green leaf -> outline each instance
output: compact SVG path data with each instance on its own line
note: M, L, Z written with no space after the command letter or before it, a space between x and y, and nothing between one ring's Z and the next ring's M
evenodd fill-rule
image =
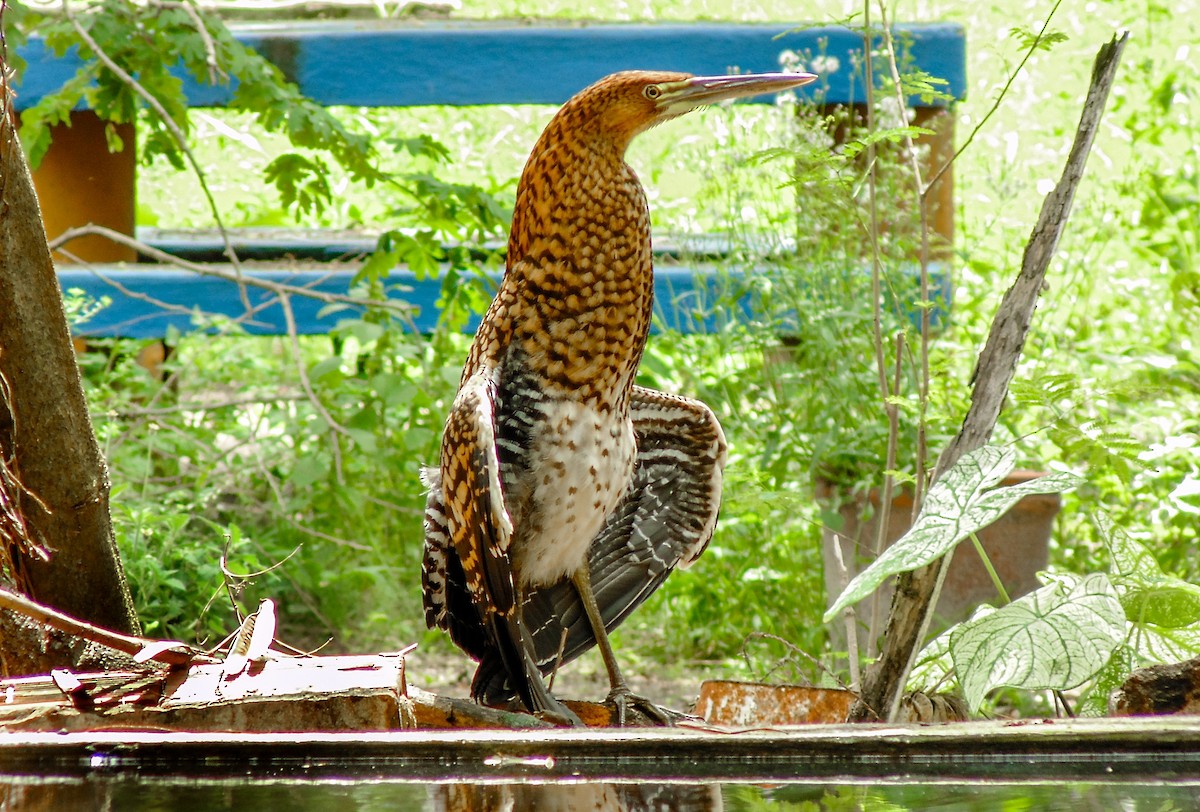
M1136 652L1127 645L1118 645L1105 666L1096 675L1090 686L1082 693L1076 706L1076 715L1086 717L1102 717L1108 714L1109 698L1115 690L1123 684L1137 664Z
M1074 688L1101 671L1126 634L1125 616L1115 589L1105 574L1094 573L1081 579L1063 578L978 619L962 623L951 635L950 648L959 682L971 711L976 711L990 689L1006 686L1035 690Z
M311 381L328 385L336 385L344 379L345 375L342 369L342 358L336 355L327 357L309 368L309 377Z
M288 478L288 482L296 488L306 488L326 478L329 473L329 467L326 461L316 456L305 456L297 459Z
M284 207L301 213L322 212L332 200L332 192L329 182L329 170L325 163L316 157L310 158L294 153L285 153L272 160L263 171L266 181L275 185Z
M380 339L386 331L383 326L365 321L361 319L339 321L338 331L354 338L362 345L367 345Z
M1055 45L1068 41L1069 37L1061 31L1055 30L1049 30L1039 34L1028 28L1020 27L1012 27L1009 32L1010 37L1016 39L1023 50L1051 50Z
M1162 663L1175 663L1194 658L1200 650L1200 623L1180 628L1167 628L1148 623L1140 623L1135 625L1133 634L1131 638L1133 647L1140 657L1151 662Z
M347 428L346 432L351 437L361 450L368 453L372 453L378 450L378 444L376 436L373 431L354 428Z
M1129 621L1136 624L1146 623L1169 629L1180 629L1200 622L1200 586L1166 574L1148 549L1115 525L1107 515L1099 514L1095 517L1096 524L1109 550L1111 561L1110 572Z
M439 163L443 162L447 163L451 161L452 156L448 148L432 136L427 134L423 134L407 138L398 138L386 139L386 141L396 149L405 151L414 157L428 157Z
M823 618L827 624L844 608L870 595L890 576L924 566L951 551L958 542L999 519L1019 500L1028 495L1064 492L1078 486L1083 480L1074 474L1060 473L1042 477L1010 487L995 487L1014 469L1015 453L1009 449L984 447L966 454L931 487L920 514L910 530L877 558L869 567L854 578Z
M393 373L380 373L372 378L371 384L378 395L387 406L394 407L401 406L411 402L417 388L416 384L404 377Z

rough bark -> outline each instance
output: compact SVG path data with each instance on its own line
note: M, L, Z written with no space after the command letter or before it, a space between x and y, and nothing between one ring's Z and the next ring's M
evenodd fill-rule
M1118 716L1179 714L1200 715L1200 656L1180 663L1158 664L1134 671L1116 693L1112 699L1113 713Z
M1018 277L1002 301L975 369L971 404L961 430L941 455L934 474L935 479L967 452L985 445L991 436L1019 360L1046 275L1068 217L1128 35L1124 33L1100 48L1094 64L1091 83L1074 141L1060 181L1046 199L1027 245ZM950 558L946 557L924 568L899 575L880 656L865 672L860 699L851 710L849 721L869 721L895 718L911 666L927 629Z
M0 379L0 454L21 484L14 497L34 540L49 552L48 561L12 549L13 572L31 598L97 625L125 633L135 633L138 626L114 540L109 513L109 479L87 409L57 281L28 167L13 128L7 88L0 78ZM0 666L26 672L32 662L43 668L71 665L78 649L34 631L7 614L0 615Z

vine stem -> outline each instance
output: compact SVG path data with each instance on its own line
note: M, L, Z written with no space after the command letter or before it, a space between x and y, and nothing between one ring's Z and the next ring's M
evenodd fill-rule
M63 0L62 6L65 19L70 23L80 38L92 51L99 62L144 100L160 119L191 165L206 200L215 224L222 238L225 254L233 266L243 306L249 311L251 307L243 278L241 264L208 183L202 167L188 144L184 133L159 100L131 75L115 62L90 34L70 9L69 0Z
M970 538L974 547L982 562L1003 604L1007 606L1012 600L997 572L977 533L971 533Z

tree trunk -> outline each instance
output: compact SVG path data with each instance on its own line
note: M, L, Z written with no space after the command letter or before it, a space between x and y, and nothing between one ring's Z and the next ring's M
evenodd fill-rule
M35 600L92 623L124 633L136 633L138 626L109 521L109 476L91 425L66 321L62 300L30 175L14 129L7 87L0 77L0 340L0 456L19 485L8 494L28 529L30 541L47 550L47 559L28 554L29 546L9 545L10 571L5 573ZM69 665L76 658L67 642L6 615L0 617L0 667L13 673Z

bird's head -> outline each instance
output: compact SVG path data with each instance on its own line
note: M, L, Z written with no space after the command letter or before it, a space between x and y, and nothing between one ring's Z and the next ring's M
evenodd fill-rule
M805 73L774 73L709 76L695 76L685 73L649 71L626 71L609 75L575 95L563 108L563 114L571 118L584 117L595 135L610 139L622 153L636 135L656 125L704 106L736 98L780 92L813 82L817 76Z

